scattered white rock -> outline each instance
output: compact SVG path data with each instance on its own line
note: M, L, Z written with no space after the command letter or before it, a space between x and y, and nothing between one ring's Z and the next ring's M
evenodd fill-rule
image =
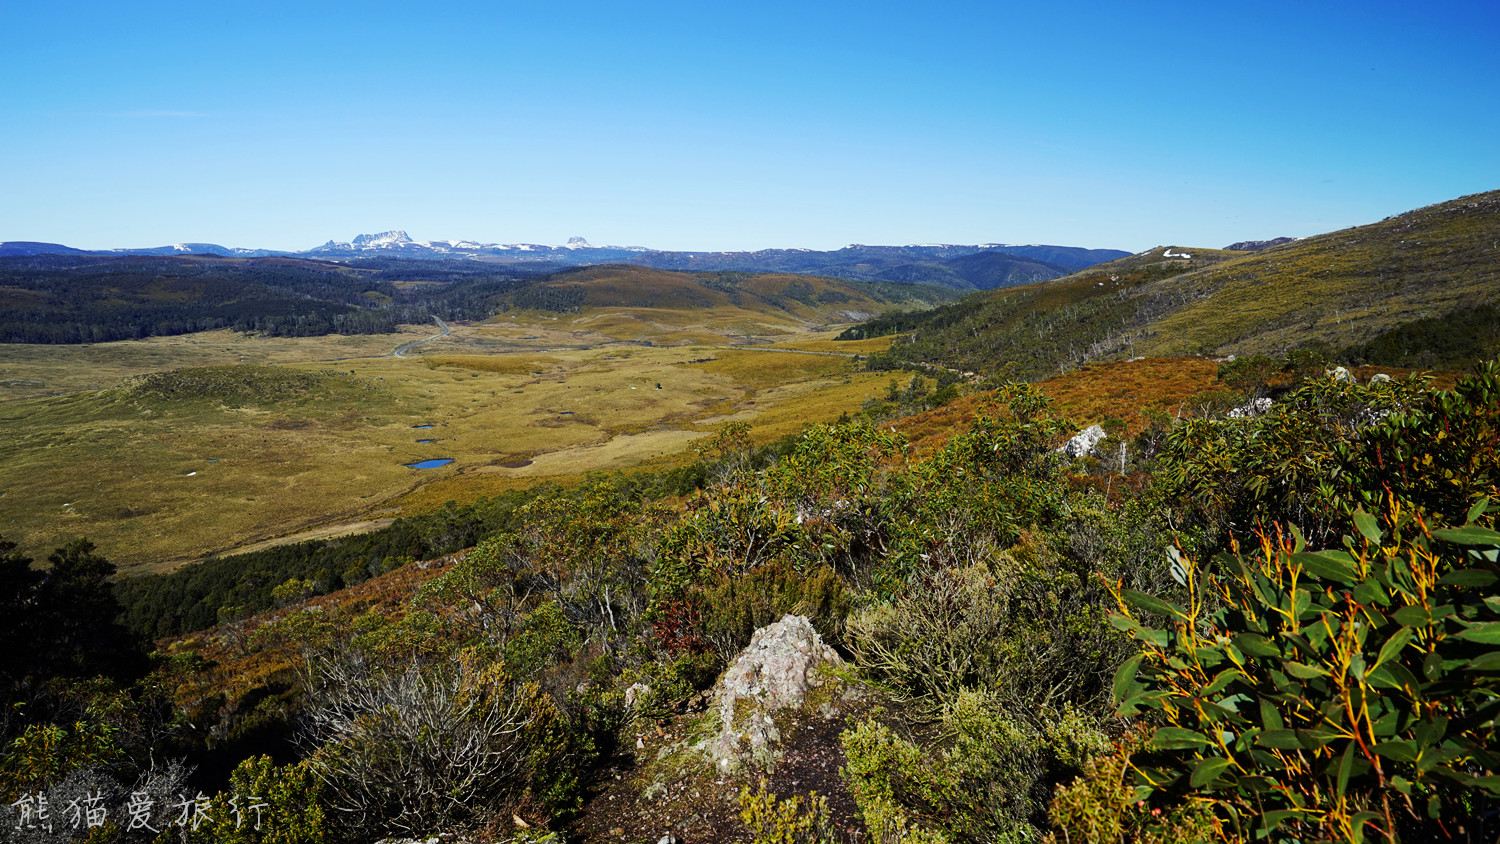
M650 693L651 689L650 685L637 682L627 687L624 693L624 701L627 709L634 709L637 705L641 697Z
M1089 455L1106 436L1104 429L1096 424L1088 427L1070 439L1058 450L1071 459Z
M1370 378L1368 383L1373 384L1380 382L1388 382L1392 380L1388 374L1382 373L1377 373Z
M1344 383L1354 383L1355 379L1350 370L1342 366L1336 366L1326 371L1325 376Z
M1249 418L1259 416L1268 411L1273 404L1272 399L1263 397L1250 400L1244 405L1230 410L1227 415L1232 418Z

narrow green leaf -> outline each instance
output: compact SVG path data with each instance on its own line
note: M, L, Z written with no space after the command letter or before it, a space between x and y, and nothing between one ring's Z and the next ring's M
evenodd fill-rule
M1465 545L1500 546L1500 532L1470 525L1464 527L1435 530L1431 533L1435 537L1456 544Z
M1151 738L1150 745L1152 749L1167 750L1190 749L1202 747L1209 744L1208 739L1199 733L1182 728L1166 726L1158 728Z
M1207 696L1217 694L1233 682L1237 680L1244 681L1245 677L1239 670L1231 668L1220 672L1207 686L1202 688L1198 693L1203 696Z
M1327 671L1317 667L1294 661L1287 661L1285 664L1286 671L1293 676L1302 679L1310 679L1329 676Z
M1408 690L1414 690L1419 683L1415 675L1400 662L1392 661L1383 665L1369 676L1370 681L1376 685L1395 689Z
M1232 764L1231 760L1223 758L1214 757L1201 760L1195 767L1190 780L1191 787L1200 788L1213 782L1226 768Z
M1353 514L1353 521L1360 534L1372 543L1379 544L1382 538L1382 533L1375 518L1361 508L1356 510Z
M1332 580L1344 583L1352 583L1358 580L1353 563L1353 558L1348 552L1338 551L1302 552L1293 556L1293 562L1300 564L1309 572L1325 580Z
M1391 600L1376 580L1366 580L1353 590L1353 598L1359 603L1367 606L1377 604L1384 606L1388 606Z
M1482 644L1500 644L1500 622L1483 622L1469 625L1466 629L1456 634L1457 638Z
M1372 725L1372 731L1375 736L1382 737L1394 736L1397 732L1400 722L1401 713L1393 709L1374 721Z
M1182 608L1148 594L1134 590L1124 589L1121 593L1127 602L1138 608L1155 614L1169 617L1186 618L1186 613Z
M1355 814L1351 821L1351 826L1356 843L1363 840L1364 831L1367 825L1378 824L1382 819L1378 813L1366 811Z
M1280 650L1265 637L1257 634L1249 633L1242 633L1233 637L1234 645L1247 655L1255 657L1277 657L1281 655Z
M1188 579L1188 571L1180 552L1175 546L1170 545L1165 549L1169 562L1169 572L1175 581L1181 585L1186 586Z
M1309 728L1295 731L1303 747L1310 750L1320 747L1342 737L1340 734L1320 728Z
M1399 624L1409 628L1426 626L1431 620L1428 610L1421 606L1405 606L1391 614L1391 618Z
M1483 515L1487 510L1491 500L1486 496L1479 499L1468 512L1466 519L1466 523L1471 524Z
M1261 824L1264 829L1269 831L1274 830L1284 821L1291 819L1300 819L1305 817L1305 812L1297 810L1279 810L1267 812L1262 816Z
M1348 781L1354 757L1355 743L1349 742L1339 764L1336 780L1336 793L1341 797L1346 794Z
M1500 577L1491 572L1478 569L1455 569L1440 577L1437 583L1468 588L1486 588L1500 581Z
M1386 641L1380 650L1373 669L1398 656L1403 648L1409 643L1413 635L1410 627L1402 627Z
M1262 697L1259 702L1260 713L1263 727L1267 730L1279 730L1284 728L1284 723L1279 712L1272 701Z
M1500 671L1500 650L1496 650L1485 654L1468 662L1465 666L1466 670L1478 672L1489 672Z
M1120 703L1129 698L1143 686L1136 679L1139 666L1144 657L1144 654L1136 654L1119 667L1114 677L1113 688L1115 700Z
M1401 762L1415 762L1418 757L1418 751L1413 742L1397 740L1384 742L1373 747L1375 754Z
M1255 743L1261 746L1277 749L1292 750L1298 750L1303 749L1304 745L1295 731L1284 729L1269 729L1255 737Z
M1475 777L1471 780L1472 784L1489 792L1493 795L1500 796L1500 776L1485 776Z

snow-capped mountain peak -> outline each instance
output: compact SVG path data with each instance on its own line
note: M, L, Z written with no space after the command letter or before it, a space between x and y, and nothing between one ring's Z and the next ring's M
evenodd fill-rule
M356 249L367 248L388 248L412 242L406 232L401 230L394 230L375 234L360 234L352 242L352 247Z

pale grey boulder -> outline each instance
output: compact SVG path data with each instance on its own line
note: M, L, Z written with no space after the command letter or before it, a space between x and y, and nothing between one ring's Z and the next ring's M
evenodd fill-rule
M843 665L842 659L822 639L805 616L787 615L780 621L755 631L750 643L715 686L709 715L714 719L715 732L697 746L723 774L748 766L769 772L780 757L781 734L774 713L806 707L810 693L836 681L835 671Z

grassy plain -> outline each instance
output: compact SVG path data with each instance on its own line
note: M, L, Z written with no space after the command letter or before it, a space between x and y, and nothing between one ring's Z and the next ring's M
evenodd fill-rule
M831 309L708 307L585 307L577 314L511 311L482 324L455 324L453 333L392 357L396 346L435 334L434 326L406 326L401 335L263 339L221 332L88 346L0 346L0 397L0 533L39 559L68 539L86 535L126 573L169 569L184 562L288 537L318 534L550 479L569 480L589 472L682 463L693 440L731 419L751 421L753 438L763 441L839 415L883 391L885 377L857 372L849 355L873 350L826 342L836 333ZM828 349L842 354L778 352L777 340ZM440 456L454 461L441 469L415 470L405 464Z

